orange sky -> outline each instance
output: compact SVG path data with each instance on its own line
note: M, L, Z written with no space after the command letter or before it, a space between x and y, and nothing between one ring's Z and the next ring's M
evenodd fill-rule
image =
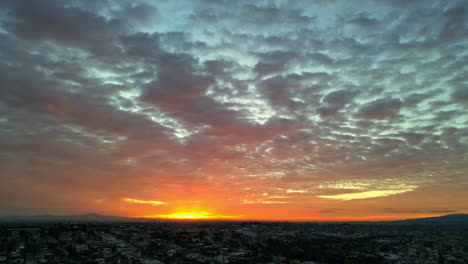
M464 186L453 186L448 185L435 188L420 189L418 190L390 196L360 199L340 200L325 198L320 198L310 194L304 193L282 191L283 195L278 194L279 190L274 190L270 193L264 192L254 198L245 199L252 196L253 190L241 192L234 196L232 188L220 189L216 192L207 187L197 186L198 190L186 195L180 192L162 192L147 199L124 198L114 201L103 199L94 201L96 209L99 213L137 217L162 218L188 218L211 219L240 220L276 220L299 221L369 221L392 220L437 216L455 213L464 213L468 211L447 211L445 201L452 201L451 208L464 208L465 204L457 197L466 197ZM407 201L412 201L410 207ZM184 187L180 190L191 188ZM262 188L257 187L262 190L269 190ZM450 195L446 190L450 190Z

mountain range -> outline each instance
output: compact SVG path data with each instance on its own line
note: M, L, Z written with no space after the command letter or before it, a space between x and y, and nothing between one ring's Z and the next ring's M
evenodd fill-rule
M451 214L443 216L435 217L431 217L423 218L411 219L392 221L388 221L376 222L380 224L405 225L414 225L437 226L455 226L468 227L468 214Z
M23 216L0 216L0 223L35 223L58 222L159 222L164 220L158 219L140 218L136 218L113 216L108 216L92 213L91 214L75 215L45 215ZM451 226L468 227L468 214L452 214L443 216L402 220L392 221L368 222L349 222L347 223L364 224L387 225L411 225L434 226Z
M5 222L12 223L16 222L25 223L52 222L148 222L155 221L154 219L138 218L134 218L114 216L109 216L92 213L88 214L78 215L44 215L22 216L0 216L0 223Z

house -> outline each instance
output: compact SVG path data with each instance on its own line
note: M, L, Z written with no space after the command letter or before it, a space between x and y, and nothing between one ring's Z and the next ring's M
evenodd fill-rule
M214 258L214 262L218 264L224 264L229 263L228 257L223 255L219 255Z
M176 249L168 249L170 250L166 250L168 251L166 252L169 257L173 257L176 253Z
M88 246L85 244L79 244L75 245L75 248L76 252L80 253L88 250Z

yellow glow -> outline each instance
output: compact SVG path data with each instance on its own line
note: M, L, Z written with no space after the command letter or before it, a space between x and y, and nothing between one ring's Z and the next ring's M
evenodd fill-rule
M237 219L241 217L233 216L219 215L215 215L205 212L177 212L179 213L168 214L150 215L144 216L142 217L149 218L154 218L173 219Z
M145 200L141 200L130 198L124 198L123 200L126 202L131 203L144 204L159 205L163 205L167 203L162 201Z
M340 200L344 200L363 199L381 197L389 196L398 194L406 192L413 191L413 189L403 189L401 190L378 190L362 192L354 193L343 194L333 195L327 195L317 196L321 198Z
M260 200L255 200L257 201L249 200L245 200L244 199L243 204L284 204L289 203L291 202L283 201L276 201Z
M306 190L296 189L298 190L290 189L289 189L285 192L288 193L306 193Z
M165 215L158 215L158 218L178 219L206 219L209 215L209 214L205 212L202 212L198 213L177 213Z

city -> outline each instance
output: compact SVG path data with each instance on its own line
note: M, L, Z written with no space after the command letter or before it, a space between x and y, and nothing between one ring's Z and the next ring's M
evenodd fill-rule
M150 223L73 223L5 224L0 227L0 263L17 264L58 263L120 263L124 264L197 263L277 263L300 264L327 263L366 264L392 263L407 264L427 263L439 264L468 263L468 229L444 229L418 226L384 226L364 224L265 222L167 221Z

